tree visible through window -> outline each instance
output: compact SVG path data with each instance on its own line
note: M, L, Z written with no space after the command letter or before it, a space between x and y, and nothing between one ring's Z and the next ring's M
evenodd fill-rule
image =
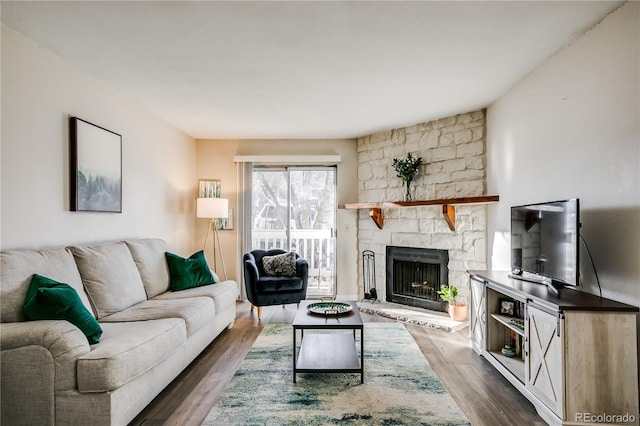
M309 295L327 295L335 293L335 245L334 238L336 198L335 168L325 167L310 168L255 168L253 174L252 215L253 219L252 234L253 248L269 249L278 248L297 252L308 261L310 266Z

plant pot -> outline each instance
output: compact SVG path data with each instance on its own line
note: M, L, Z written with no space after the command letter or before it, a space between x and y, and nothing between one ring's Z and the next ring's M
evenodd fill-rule
M448 309L449 314L451 318L455 321L464 321L467 316L467 305L459 303L457 304L451 304L450 302Z

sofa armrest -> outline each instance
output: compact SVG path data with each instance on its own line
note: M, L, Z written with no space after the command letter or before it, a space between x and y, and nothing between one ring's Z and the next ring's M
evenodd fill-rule
M49 351L40 346L31 345L13 349L4 350L0 352L0 373L2 391L0 395L0 425L40 425L55 426L55 366Z
M43 375L50 374L55 374L55 390L59 391L77 389L76 365L78 358L90 352L90 346L86 337L77 327L64 320L42 320L38 321L32 321L0 324L0 347L3 352L16 349L43 348L49 352L56 370L52 372L42 372ZM3 368L14 368L21 369L25 367L21 363L21 358L16 358L17 365L8 365L2 364ZM42 367L49 369L48 365Z
M248 300L253 304L255 304L257 299L257 285L259 278L259 271L254 257L250 252L244 255L243 261L244 265L244 279L246 292Z
M306 285L307 279L308 281L308 276L309 268L307 260L302 258L297 258L296 261L296 276L302 278Z
M255 262L248 260L246 260L244 264L245 270L245 278L247 279L253 284L257 283L257 282L259 278L259 274L257 266Z

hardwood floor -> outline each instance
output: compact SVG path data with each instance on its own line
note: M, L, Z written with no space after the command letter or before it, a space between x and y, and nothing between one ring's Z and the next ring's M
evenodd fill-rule
M258 322L256 312L250 313L249 302L239 302L237 306L237 318L233 328L225 331L178 377L133 420L129 425L200 425L212 407L221 397L225 386L231 379L266 322L292 322L295 315L296 305L263 307L262 322ZM481 357L477 355L469 348L466 329L455 333L450 333L413 325L406 326L435 372L473 425L547 425L536 413L532 405ZM365 322L392 322L393 320L373 315L361 313Z

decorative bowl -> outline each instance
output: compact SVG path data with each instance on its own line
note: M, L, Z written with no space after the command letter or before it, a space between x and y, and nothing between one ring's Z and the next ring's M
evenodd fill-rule
M501 350L502 355L503 355L506 357L513 358L515 355L515 351L511 346L505 345Z
M349 303L335 302L318 302L307 305L307 309L309 313L320 315L329 316L334 316L347 314L352 311L352 307Z

